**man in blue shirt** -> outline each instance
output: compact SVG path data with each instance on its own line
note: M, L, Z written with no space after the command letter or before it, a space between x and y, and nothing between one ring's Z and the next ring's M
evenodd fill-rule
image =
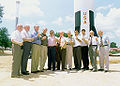
M40 26L36 25L34 27L35 32L32 34L32 37L34 37L34 41L32 43L32 56L31 69L31 73L35 73L39 72L38 69L40 59L39 61L40 57L41 52L40 54L41 48L41 44L40 33L37 31L39 31L39 27Z

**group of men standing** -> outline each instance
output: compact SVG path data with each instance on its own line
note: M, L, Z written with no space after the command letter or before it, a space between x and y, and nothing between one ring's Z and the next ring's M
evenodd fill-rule
M100 30L98 31L99 37L95 37L93 31L90 31L90 36L88 40L85 29L82 29L80 33L76 30L74 31L75 35L73 37L70 31L67 33L67 37L64 37L64 32L60 32L60 36L59 38L55 37L54 32L53 30L50 31L50 35L48 37L47 34L47 28L43 29L43 31L40 35L39 30L39 26L37 25L34 26L34 33L30 34L30 27L29 25L25 25L23 30L23 26L22 25L18 25L16 30L12 33L11 40L13 44L13 50L12 48L13 54L12 72L11 77L17 77L21 75L21 74L25 75L29 75L29 71L27 71L27 64L30 53L31 51L31 73L44 72L44 66L48 56L48 70L51 70L55 71L57 67L57 70L60 70L60 67L63 71L67 68L69 68L70 71L72 68L72 57L74 57L74 62L75 68L73 69L79 70L84 69L82 70L89 70L89 57L90 55L90 60L92 67L92 71L95 72L97 71L97 61L96 59L99 52L99 57L100 67L99 71L103 71L108 72L109 68L109 40L108 38L103 36L103 32ZM105 69L104 66L104 59L105 61ZM82 62L83 64L83 69L82 67ZM62 67L61 68L61 63L62 63Z

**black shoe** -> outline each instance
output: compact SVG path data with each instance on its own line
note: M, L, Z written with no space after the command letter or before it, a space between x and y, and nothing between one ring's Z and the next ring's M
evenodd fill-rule
M72 68L69 68L69 70L72 70Z
M55 71L55 69L51 70L54 71Z
M83 72L84 71L87 70L85 68L81 68Z
M94 69L92 68L90 69L88 69L92 71Z
M23 75L29 75L29 73L27 72L22 72Z
M42 70L38 71L41 72L45 72Z
M29 73L29 71L25 71L28 73Z
M36 71L32 71L31 73L38 73Z
M107 70L103 71L106 72L110 72Z
M77 68L77 71L81 70L81 68Z
M93 69L92 72L97 72L97 70Z
M78 68L73 68L71 69L76 70Z
M80 69L85 69L85 67L84 67Z
M100 69L97 71L104 71L104 69Z
M47 70L51 70L49 67Z
M89 70L89 67L88 67L86 68L85 69L85 70Z
M33 71L30 73L37 73L41 71L38 70L37 71Z

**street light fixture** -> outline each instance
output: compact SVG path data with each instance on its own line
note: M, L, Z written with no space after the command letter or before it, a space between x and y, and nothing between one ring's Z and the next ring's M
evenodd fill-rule
M19 17L19 11L20 1L16 1L16 21L15 28L17 28L18 21Z

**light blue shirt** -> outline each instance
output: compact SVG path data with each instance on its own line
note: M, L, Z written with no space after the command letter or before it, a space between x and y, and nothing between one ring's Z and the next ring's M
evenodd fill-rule
M108 42L109 44L109 38L104 36L102 38L103 45L108 45L109 46ZM99 37L99 45L101 45L101 37Z
M38 32L34 32L32 35L33 38L34 36L34 41L32 43L38 44L41 45L41 41L40 37L41 36L37 37Z

